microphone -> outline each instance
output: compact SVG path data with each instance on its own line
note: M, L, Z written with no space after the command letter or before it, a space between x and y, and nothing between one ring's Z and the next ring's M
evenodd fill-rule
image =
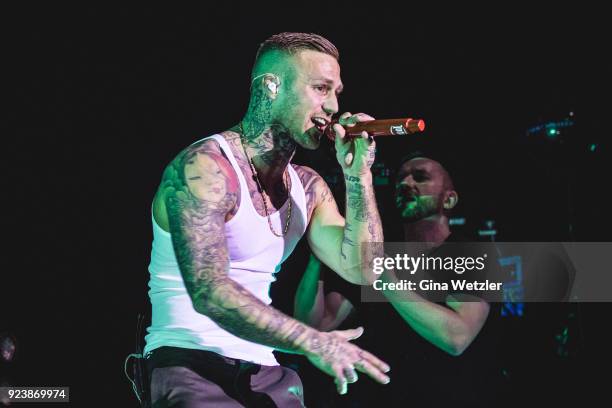
M425 128L425 123L422 119L402 118L397 119L385 119L360 122L351 127L345 127L347 136L352 137L359 137L362 131L366 131L371 136L377 137L378 136L407 135L423 131ZM333 129L333 125L339 122L335 120L330 123L325 132L328 138L333 141L335 137Z

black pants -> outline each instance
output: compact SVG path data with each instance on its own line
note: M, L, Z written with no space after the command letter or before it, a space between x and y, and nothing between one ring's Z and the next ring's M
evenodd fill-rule
M251 407L303 407L303 395L302 384L298 375L291 369L280 366L264 366L237 359L225 357L212 352L172 347L162 347L153 351L147 358L147 366L151 383L151 400L153 408L166 407L214 407L218 408Z

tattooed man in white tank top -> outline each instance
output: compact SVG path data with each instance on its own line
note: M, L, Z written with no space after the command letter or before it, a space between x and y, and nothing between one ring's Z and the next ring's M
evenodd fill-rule
M345 127L373 118L365 114L343 113L333 128L338 161L343 170L347 193L346 218L342 217L325 181L313 170L290 162L297 147L316 149L333 115L339 112L338 95L342 90L337 49L327 40L315 34L283 33L271 37L260 46L252 72L251 97L247 112L239 123L228 130L194 143L181 152L166 168L153 203L154 240L150 268L150 295L153 311L145 348L151 379L152 403L188 406L271 406L302 406L301 383L295 374L278 365L272 354L273 350L302 354L319 369L335 378L340 393L347 392L347 384L357 381L357 371L363 372L381 383L388 383L388 365L349 341L361 335L362 329L328 332L320 332L270 307L268 291L281 262L289 255L302 235L306 234L312 251L319 259L348 281L357 284L368 284L372 278L363 274L362 243L383 241L381 224L375 200L370 167L374 160L375 145L366 133L355 139L345 138Z

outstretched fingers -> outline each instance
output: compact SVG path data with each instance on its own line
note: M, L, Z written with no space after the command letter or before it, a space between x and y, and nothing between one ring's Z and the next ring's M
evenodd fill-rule
M347 393L348 382L345 376L344 370L342 369L340 365L333 367L334 377L335 377L334 381L336 385L338 393L341 395L343 395Z
M360 371L365 373L375 380L382 384L386 384L389 383L390 379L386 374L390 369L389 365L384 362L368 352L360 349L359 354L359 358L354 364L355 368Z

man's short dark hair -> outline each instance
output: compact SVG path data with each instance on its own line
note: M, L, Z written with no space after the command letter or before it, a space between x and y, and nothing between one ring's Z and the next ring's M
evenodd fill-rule
M336 47L327 39L317 34L307 33L283 32L270 37L261 44L256 55L256 61L264 54L269 51L274 50L282 51L290 54L294 54L300 51L307 50L313 50L327 54L339 61L339 53Z
M398 163L395 167L396 175L400 168L407 162L414 159L419 158L424 158L432 160L437 162L442 168L446 173L447 178L446 183L446 187L450 189L455 189L454 185L453 176L454 175L450 173L454 171L453 170L452 160L444 154L431 150L421 149L415 150L408 154L401 157Z
M441 164L430 152L426 152L422 150L415 150L410 153L405 155L400 158L398 163L396 167L398 169L405 163L416 158L426 158L437 161Z

